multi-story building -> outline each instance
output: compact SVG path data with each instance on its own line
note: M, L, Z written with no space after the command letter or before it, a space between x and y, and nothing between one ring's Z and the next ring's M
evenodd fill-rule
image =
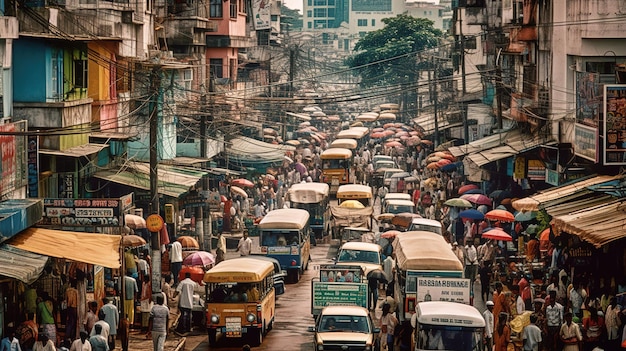
M424 18L433 21L433 27L441 30L447 32L450 28L452 21L452 13L450 8L443 5L425 1L419 1L415 2L406 2L406 12L413 17L418 18Z

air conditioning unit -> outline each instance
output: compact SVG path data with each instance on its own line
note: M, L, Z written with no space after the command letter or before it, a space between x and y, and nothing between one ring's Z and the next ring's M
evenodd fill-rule
M123 10L122 13L122 23L127 24L142 24L143 22L139 16L138 16L134 10Z

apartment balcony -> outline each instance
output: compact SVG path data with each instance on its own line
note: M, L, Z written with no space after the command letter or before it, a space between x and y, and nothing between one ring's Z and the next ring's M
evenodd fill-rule
M217 22L208 19L208 15L206 7L198 3L175 3L167 7L169 15L164 21L166 39L170 45L194 45L203 46L206 44L205 33L217 31Z
M216 48L243 48L254 47L253 43L250 38L239 36L212 35L211 35L206 35L206 43L207 47Z

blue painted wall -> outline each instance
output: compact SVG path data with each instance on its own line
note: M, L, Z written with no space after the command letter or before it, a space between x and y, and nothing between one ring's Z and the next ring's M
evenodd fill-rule
M47 73L50 66L50 48L43 42L21 37L20 40L13 40L13 56L14 84L13 88L14 92L14 101L19 102L46 102L46 88L49 77Z

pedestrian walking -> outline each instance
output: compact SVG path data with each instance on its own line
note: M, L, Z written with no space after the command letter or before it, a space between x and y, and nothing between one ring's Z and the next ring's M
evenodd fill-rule
M484 331L486 350L493 350L493 341L494 321L494 317L493 313L494 303L491 301L487 301L485 304L487 309L483 313L483 317L485 321L486 326Z
M98 324L97 323L94 327L95 334L89 338L89 342L93 351L109 351L109 348L108 343L106 339L102 334L102 326Z
M473 291L473 285L477 275L478 267L478 259L476 247L474 245L474 241L471 237L466 240L466 245L464 249L465 253L464 255L465 261L465 277L470 279L470 291Z
M126 275L124 278L124 312L127 317L131 327L134 323L135 313L135 300L139 291L138 286L136 280L132 276ZM108 317L106 321L109 321ZM119 318L117 322L119 323Z
M39 336L38 341L36 341L33 347L33 351L56 351L56 348L54 342L48 338L50 337L44 333L40 333Z
M393 351L394 347L394 330L399 322L395 315L395 312L391 312L391 306L387 303L382 306L381 329L381 340L380 345L386 345L386 349L389 351Z
M92 348L90 342L88 341L89 337L88 333L84 331L80 331L79 338L73 341L70 347L70 351L92 351Z
M182 267L182 263L183 259L182 254L182 245L179 241L175 241L171 244L170 249L169 258L170 256L170 266L174 281L174 286L178 284L179 278L179 273Z
M550 299L550 303L545 307L546 322L547 328L547 333L545 345L547 350L555 351L559 348L557 346L560 329L563 322L563 306L556 302L556 291L550 291L549 295Z
M240 254L240 256L247 256L251 254L252 248L252 240L249 238L247 229L243 231L243 236L239 241L237 248L237 250Z
M494 351L507 351L511 338L511 332L510 328L508 324L508 314L502 311L498 316L498 323L494 330Z
M580 351L580 342L582 341L582 337L581 332L579 326L575 323L573 323L573 316L572 312L567 311L564 315L564 319L565 321L562 325L560 329L560 336L561 340L564 344L563 351Z
M216 257L215 264L219 264L221 262L225 260L225 256L227 248L226 247L226 240L222 232L221 231L218 235L217 245L216 250Z
M522 338L523 342L523 351L539 351L542 340L542 333L540 328L536 325L538 317L534 313L530 317L530 324L525 327L524 326Z
M5 330L5 336L0 343L0 350L3 351L21 351L21 349L18 338L16 336L15 331L13 327L10 327Z
M169 323L169 311L168 307L164 306L164 299L163 295L156 295L156 304L152 308L150 314L149 326L148 330L147 337L152 337L153 345L153 351L163 351Z
M105 304L101 307L101 311L105 314L104 321L108 324L109 328L106 336L108 343L110 351L111 350L115 349L115 342L118 332L119 320L119 313L117 308L114 304L112 299L104 298ZM134 311L134 299L131 310ZM134 281L134 278L126 276L129 278Z
M176 290L179 296L180 296L178 308L181 313L181 315L177 330L180 334L185 334L191 331L191 316L193 305L193 296L197 283L191 279L191 273L187 272L185 274L185 279L180 282Z

